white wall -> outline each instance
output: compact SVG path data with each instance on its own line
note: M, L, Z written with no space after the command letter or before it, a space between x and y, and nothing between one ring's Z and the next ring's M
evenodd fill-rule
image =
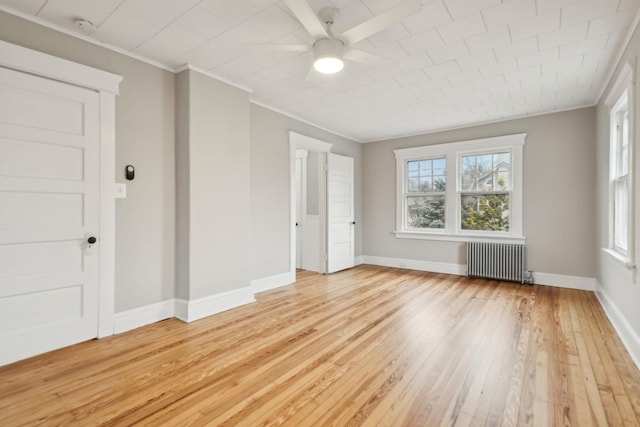
M608 217L609 146L609 111L604 102L623 65L628 62L635 67L640 56L640 32L637 28L597 108L597 225L595 232L597 239L596 247L597 261L597 277L600 284L599 296L608 310L609 317L638 364L640 364L640 278L637 270L628 269L600 249L607 247L609 229ZM635 100L635 131L633 135L635 170L634 190L635 204L635 260L636 266L640 261L640 181L639 177L640 165L640 114L638 84L636 79Z
M363 150L364 165L364 255L395 258L460 265L465 263L465 245L461 243L421 240L397 239L392 233L395 228L396 188L396 166L393 149L403 148L521 133L527 133L524 155L524 234L527 238L529 269L539 272L588 278L595 278L595 174L595 108L576 110L502 122L431 134L415 136L365 144Z

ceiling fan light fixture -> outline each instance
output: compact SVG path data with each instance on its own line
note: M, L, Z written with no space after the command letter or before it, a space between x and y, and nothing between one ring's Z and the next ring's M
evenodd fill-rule
M344 63L342 59L343 54L344 44L339 39L319 39L314 45L314 56L315 54L314 69L319 72L326 74L333 74L342 70L344 66Z
M344 66L342 59L334 57L325 57L319 58L314 62L314 69L320 73L329 74L333 74L338 72L342 70Z

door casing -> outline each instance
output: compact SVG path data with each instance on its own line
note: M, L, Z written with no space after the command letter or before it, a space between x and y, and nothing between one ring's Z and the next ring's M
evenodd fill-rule
M67 83L98 92L99 98L100 120L99 130L100 176L100 215L99 236L100 240L99 263L99 275L98 338L114 334L114 295L115 245L115 200L114 196L115 168L115 96L119 94L119 85L122 80L121 76L107 72L3 41L0 41L0 66L5 68Z
M326 166L326 153L330 152L332 144L304 135L291 131L289 132L290 152L290 244L290 273L291 281L295 281L296 273L296 232L295 228L296 208L296 202L295 198L296 190L296 150L302 149L317 152L324 154L324 163ZM319 192L320 197L319 206L321 233L323 237L321 254L326 254L326 199L325 172L324 167L321 170L321 181L323 187ZM321 273L326 273L326 260L321 263L322 267Z

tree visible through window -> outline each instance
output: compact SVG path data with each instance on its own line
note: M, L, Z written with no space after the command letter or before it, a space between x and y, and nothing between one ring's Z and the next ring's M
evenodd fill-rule
M461 188L461 229L466 230L499 231L509 231L509 217L511 156L509 152L461 156L460 184Z
M408 228L414 228L441 229L445 227L445 202L446 180L446 158L433 159L413 160L407 162L407 194L406 199Z
M481 139L406 148L394 150L397 165L396 174L397 201L396 210L396 238L463 241L489 239L496 241L523 241L522 203L523 197L523 154L526 134L514 134Z

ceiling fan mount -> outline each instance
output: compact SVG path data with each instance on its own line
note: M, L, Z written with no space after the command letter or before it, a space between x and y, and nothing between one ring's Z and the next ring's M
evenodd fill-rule
M318 16L322 22L326 24L328 28L335 22L335 18L338 16L339 10L333 7L324 7L318 12Z

